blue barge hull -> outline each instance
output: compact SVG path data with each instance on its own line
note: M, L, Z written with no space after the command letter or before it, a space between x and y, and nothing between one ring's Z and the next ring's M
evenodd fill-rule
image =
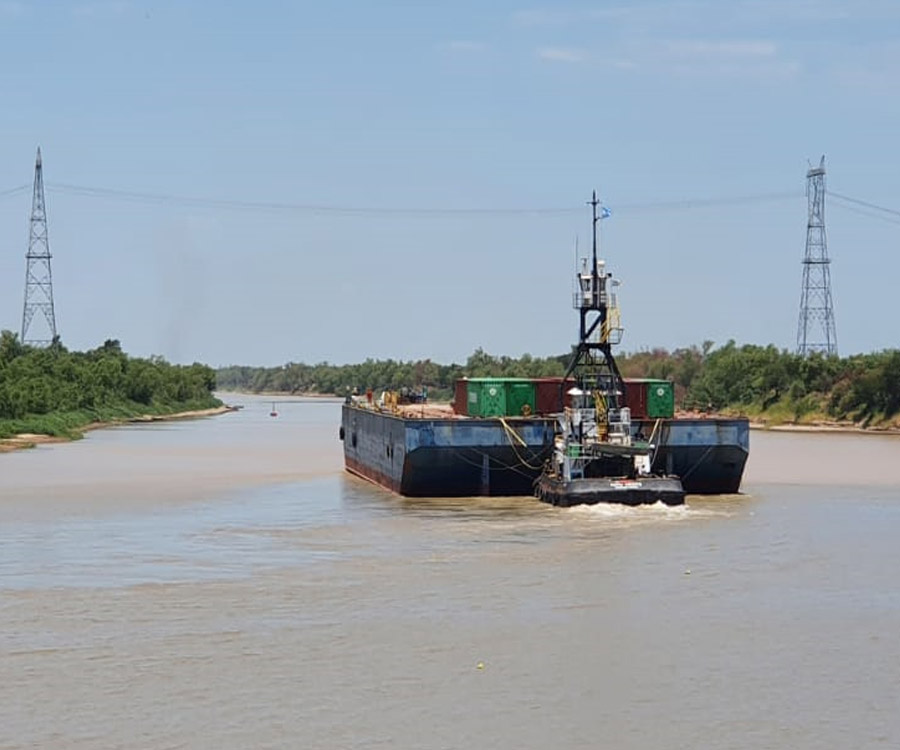
M554 420L543 418L498 420L473 418L453 419L403 417L345 404L342 409L341 435L344 442L345 465L348 470L402 495L440 497L490 495L533 495L533 484L550 452L554 431Z
M342 407L341 433L347 470L404 496L441 497L495 495L534 495L534 484L552 448L556 421L549 417L495 419L406 417L347 404ZM659 430L658 449L653 461L652 471L680 476L685 492L692 494L737 493L749 450L749 422L745 419L711 419L662 419ZM649 435L655 423L636 423L634 429Z
M657 451L652 462L652 471L662 474L679 476L686 494L729 494L738 492L749 451L749 421L745 418L676 418L661 420ZM640 424L638 428L647 435L651 434L654 423L647 421Z

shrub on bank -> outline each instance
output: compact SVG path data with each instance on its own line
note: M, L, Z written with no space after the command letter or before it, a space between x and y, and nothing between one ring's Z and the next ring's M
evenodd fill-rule
M201 363L185 366L171 364L158 357L147 359L127 357L117 340L108 340L100 347L84 352L69 352L57 339L48 348L36 348L23 345L15 334L4 330L0 335L0 438L22 433L31 433L70 437L77 434L79 429L93 422L107 422L149 415L161 415L216 406L221 403L212 394L215 384L215 372Z

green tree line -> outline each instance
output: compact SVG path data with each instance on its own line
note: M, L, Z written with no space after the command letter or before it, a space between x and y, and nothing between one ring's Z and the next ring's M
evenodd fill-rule
M409 361L367 359L363 363L344 365L333 365L326 362L314 365L289 363L282 366L265 368L259 367L233 366L221 368L216 372L219 389L255 392L304 393L344 395L348 389L372 390L427 387L432 401L449 398L456 380L464 376L473 377L538 377L562 375L569 357L534 358L527 354L519 358L490 355L478 348L467 360L465 364L437 364L429 359Z
M83 352L68 351L58 339L45 349L26 346L11 332L3 330L0 334L0 437L25 432L48 434L73 434L80 427L93 422L211 407L221 404L213 395L216 374L213 369L201 364L187 366L173 365L158 357L147 359L128 357L117 340L108 340L98 348Z
M900 350L889 350L840 358L815 354L804 357L769 346L738 346L732 341L706 355L701 371L686 395L693 405L706 405L715 409L729 409L743 413L768 417L776 421L800 421L827 418L877 424L892 420L900 411Z
M674 382L679 405L686 409L745 414L777 421L850 420L872 425L888 421L900 414L900 350L891 350L842 358L815 354L805 357L771 346L737 345L733 340L718 348L708 340L701 345L669 350L661 348L619 355L617 360L623 376L667 379ZM519 358L492 355L479 348L462 364L438 364L429 359L408 361L366 359L363 363L346 365L289 363L279 367L261 368L233 366L217 370L217 387L227 390L342 395L349 389L428 388L431 400L450 399L456 379L463 377L543 377L563 375L571 354L539 358L526 353Z

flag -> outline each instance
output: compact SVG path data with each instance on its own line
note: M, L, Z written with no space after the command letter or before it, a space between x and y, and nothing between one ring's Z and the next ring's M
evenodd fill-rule
M609 218L611 215L611 211L608 207L604 206L601 206L601 211L600 218L602 219Z

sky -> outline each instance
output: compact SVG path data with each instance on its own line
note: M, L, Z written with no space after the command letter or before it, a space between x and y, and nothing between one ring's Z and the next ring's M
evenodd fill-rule
M596 189L612 215L601 224L601 253L622 283L623 351L729 341L795 348L807 216L805 170L825 154L829 191L900 211L897 135L900 130L900 3L892 0L702 0L521 3L509 0L274 2L0 1L0 329L20 330L35 150L42 147L58 332L69 349L85 349L116 337L130 354L212 364L353 363L370 357L463 362L478 346L493 354L546 356L566 352L578 333L571 297L575 246L584 252L590 245L589 194ZM899 345L892 305L900 273L900 216L828 197L826 220L839 351L846 355Z

